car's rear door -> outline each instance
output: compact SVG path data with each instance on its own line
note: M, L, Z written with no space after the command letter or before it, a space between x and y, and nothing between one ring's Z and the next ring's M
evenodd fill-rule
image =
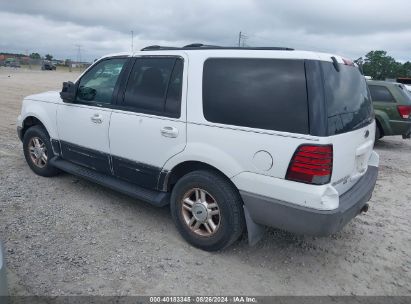
M57 111L57 125L62 154L62 158L75 163L107 174L111 174L111 170L109 156L109 141L108 132L111 114L111 105L114 93L118 87L118 81L120 74L129 58L108 58L97 63L86 72L79 80L75 103L63 103L58 106Z
M186 122L185 99L187 87L187 59L184 55L155 56L141 56L136 58L132 69L117 102L115 110L113 109L109 131L111 157L115 176L147 188L157 188L158 182L161 170L167 160L183 150L186 144Z

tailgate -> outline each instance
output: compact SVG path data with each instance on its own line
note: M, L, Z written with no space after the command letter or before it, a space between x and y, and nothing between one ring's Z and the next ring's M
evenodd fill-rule
M334 152L333 169L331 180L331 183L339 193L341 195L351 188L366 172L368 167L371 154L373 150L375 134L375 120L374 122L360 129L345 133L336 135L330 137L330 140L333 145Z

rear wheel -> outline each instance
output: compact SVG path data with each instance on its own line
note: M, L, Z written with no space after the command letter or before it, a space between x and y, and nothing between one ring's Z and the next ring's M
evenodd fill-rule
M23 147L25 158L32 171L41 176L48 177L54 176L60 173L58 169L50 165L50 159L54 156L51 145L48 133L46 131L43 127L37 125L29 128L25 133L23 139Z
M380 127L377 123L376 126L375 137L375 141L376 141L382 138L383 137L382 134Z
M214 251L222 249L230 245L240 237L244 230L245 225L242 202L241 198L237 190L223 177L211 171L203 170L192 172L182 177L177 183L172 191L171 202L171 211L174 222L178 230L185 240L194 246L209 251Z

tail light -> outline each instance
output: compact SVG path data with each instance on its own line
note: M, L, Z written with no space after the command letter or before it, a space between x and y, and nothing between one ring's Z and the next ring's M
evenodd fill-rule
M411 106L398 105L397 108L398 111L400 115L403 119L408 119L410 117L411 111Z
M286 175L286 179L289 180L306 183L320 185L328 183L331 179L333 159L333 145L301 145L296 150L291 161Z

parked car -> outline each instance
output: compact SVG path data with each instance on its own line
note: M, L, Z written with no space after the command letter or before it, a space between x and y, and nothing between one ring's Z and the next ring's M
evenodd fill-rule
M19 63L20 62L14 61L6 61L4 64L5 67L7 67L20 68L21 67Z
M4 250L1 241L0 243L0 296L7 296L8 294L7 284L6 273L6 266L4 254ZM1 301L1 297L0 299Z
M50 61L48 60L44 60L42 64L42 65L41 69L44 70L56 70L56 66Z
M65 82L61 92L49 92L25 97L17 124L26 160L31 169L40 176L53 176L62 170L96 182L157 206L170 205L172 217L179 232L192 245L209 251L223 249L238 239L247 227L250 244L261 238L263 226L271 226L297 233L313 235L328 235L338 231L361 211L366 211L377 178L379 158L373 150L375 131L374 112L365 79L351 61L333 55L282 48L224 48L196 44L180 48L152 46L134 54L107 56L94 63L75 83Z
M376 141L384 136L397 135L402 135L403 138L410 138L411 132L411 93L407 90L403 84L394 82L368 80L367 82L369 87L373 102L377 125L376 134Z

